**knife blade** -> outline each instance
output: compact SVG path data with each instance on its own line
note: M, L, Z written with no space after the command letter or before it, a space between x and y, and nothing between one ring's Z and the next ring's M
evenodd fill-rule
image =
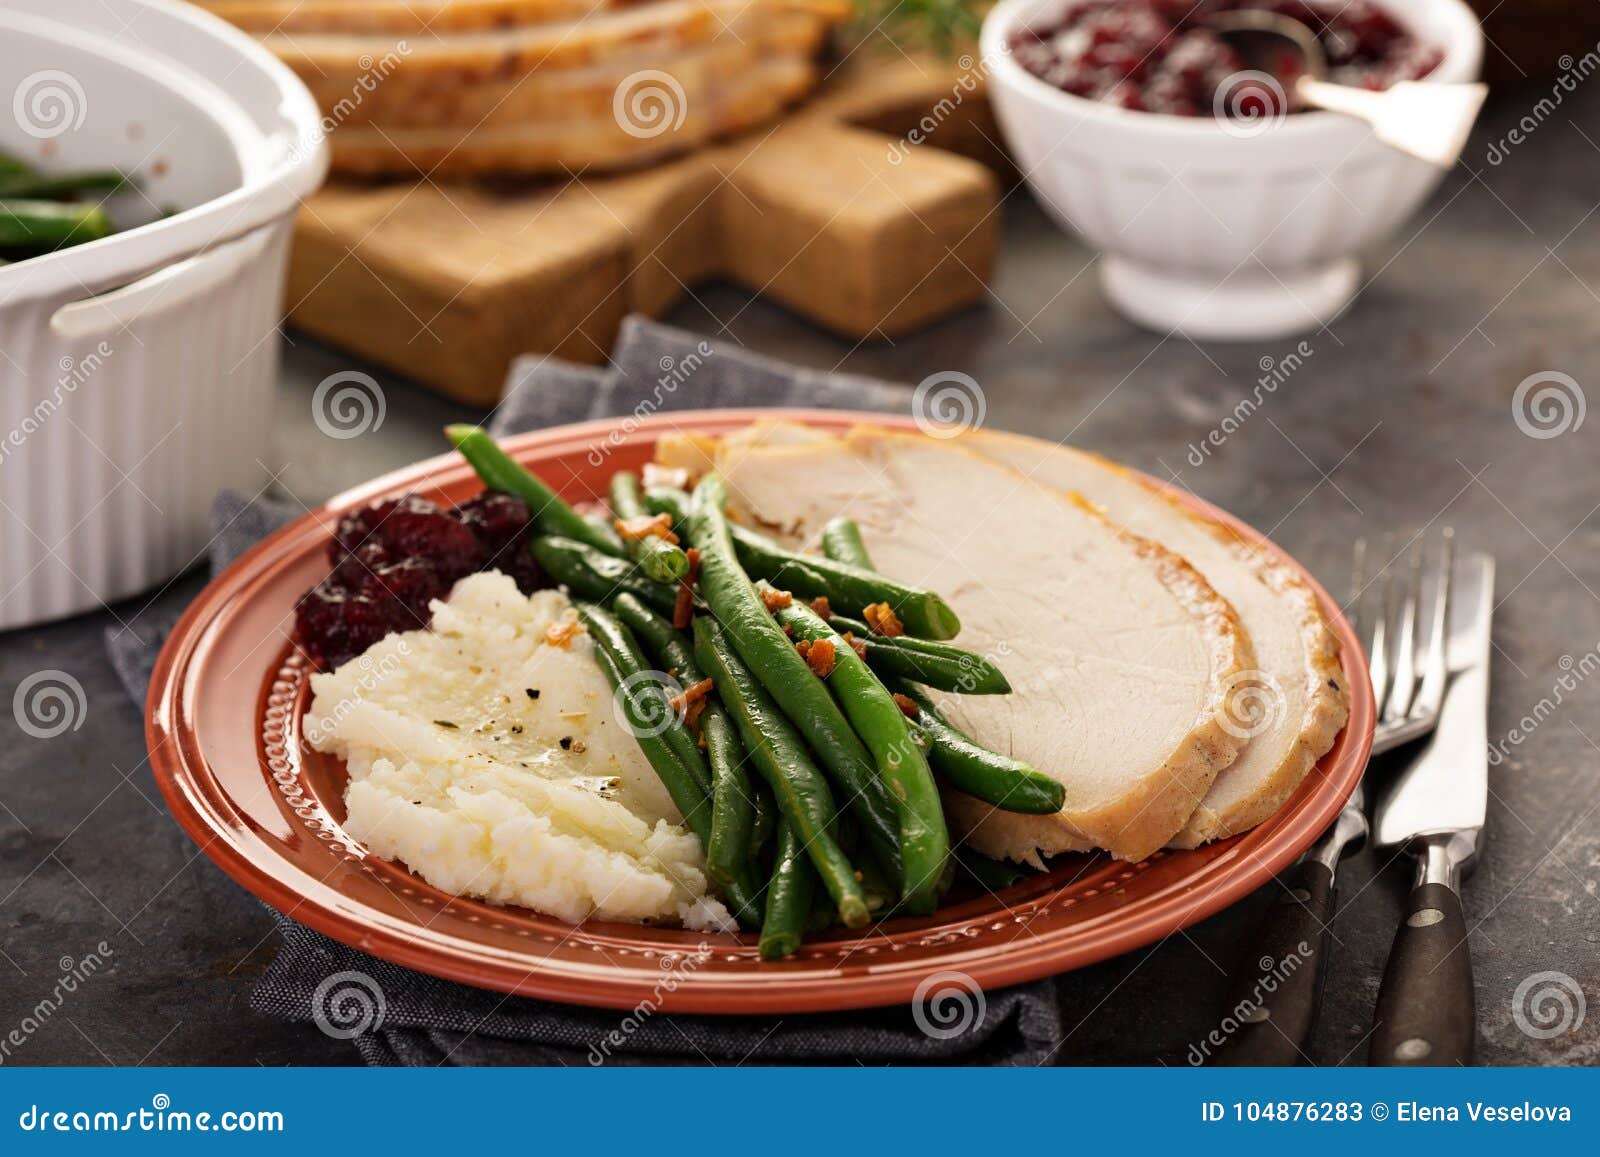
M1375 839L1380 846L1400 846L1417 860L1417 875L1389 955L1378 996L1370 1052L1371 1064L1386 1066L1470 1064L1475 1042L1475 1002L1467 930L1459 892L1460 882L1475 860L1485 819L1488 786L1487 715L1494 577L1493 559L1478 553L1462 561L1454 580L1448 623L1449 678L1435 736L1386 791L1376 812Z

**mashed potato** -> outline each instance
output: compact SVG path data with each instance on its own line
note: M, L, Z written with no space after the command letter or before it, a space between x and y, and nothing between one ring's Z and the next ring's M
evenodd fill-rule
M390 636L334 672L313 676L314 699L304 727L312 746L343 758L349 769L346 830L375 854L402 862L437 888L502 904L524 906L565 919L673 920L698 928L732 926L729 914L710 893L701 849L631 735L613 712L611 691L581 630L563 646L548 642L546 630L573 617L567 597L551 590L524 597L510 578L493 572L463 578L447 602L435 602L432 629Z

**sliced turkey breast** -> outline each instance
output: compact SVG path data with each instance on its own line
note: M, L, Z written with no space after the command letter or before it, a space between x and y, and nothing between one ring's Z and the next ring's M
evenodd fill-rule
M972 846L990 855L1038 863L1039 855L1098 846L1121 858L1139 860L1171 841L1244 742L1227 727L1227 688L1254 663L1248 639L1229 605L1180 557L1117 526L1086 503L957 444L915 435L860 428L842 439L743 446L722 458L732 504L743 516L796 542L814 541L829 518L844 514L856 520L880 570L899 579L940 591L963 620L960 644L994 658L1014 685L1010 696L940 696L941 710L978 742L1028 761L1065 785L1067 805L1054 816L1019 816L955 794L948 803L952 823Z
M961 443L1046 485L1078 492L1103 509L1113 521L1184 556L1236 610L1253 644L1258 669L1243 673L1230 689L1228 727L1249 740L1238 759L1222 772L1171 844L1184 848L1243 832L1265 820L1285 802L1333 742L1348 716L1348 698L1335 640L1313 592L1294 570L1218 523L1200 517L1129 472L1100 457L1034 439L1001 433L982 432L966 436Z
M574 19L596 10L633 6L639 0L199 0L200 6L246 30L259 33L284 32L365 32L438 36L457 31Z
M686 72L684 118L657 136L641 136L609 113L594 118L485 124L479 127L426 129L353 125L341 128L329 137L335 170L346 174L379 175L419 171L438 176L461 176L485 173L556 173L589 168L616 169L654 162L705 142L763 124L815 87L819 71L810 57L778 56L752 61L728 77Z

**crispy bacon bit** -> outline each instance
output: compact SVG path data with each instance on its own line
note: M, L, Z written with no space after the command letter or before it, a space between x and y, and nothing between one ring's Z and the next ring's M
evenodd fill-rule
M769 587L761 587L759 592L763 602L769 612L775 612L791 605L794 599L788 592L774 589Z
M674 545L679 542L678 536L671 530L671 516L664 512L656 515L644 515L629 519L617 519L614 523L616 531L624 541L638 541L651 537L660 538Z
M705 707L707 698L715 686L710 678L695 683L685 688L677 695L671 697L668 702L674 712L682 717L686 725L692 728L697 727L699 718Z
M885 637L899 637L905 634L904 625L891 606L886 601L866 606L863 613L865 619L874 632Z
M689 570L686 576L679 581L674 607L672 621L676 629L688 629L692 622L694 589L699 577L700 565L700 552L694 548L690 548L685 552L689 562Z
M810 601L809 605L810 609L820 617L826 619L832 616L831 604L826 596L820 596Z
M919 717L920 709L919 705L909 697L903 694L896 693L892 696L896 704L907 717L914 720Z
M836 661L835 647L830 639L818 639L805 646L801 652L812 672L820 678L826 679L833 671Z
M549 645L565 649L569 647L573 638L586 630L576 619L559 621L551 624L545 632L545 640Z
M864 641L855 637L852 632L847 631L842 635L843 640L851 646L859 658L865 661L867 657L867 646Z

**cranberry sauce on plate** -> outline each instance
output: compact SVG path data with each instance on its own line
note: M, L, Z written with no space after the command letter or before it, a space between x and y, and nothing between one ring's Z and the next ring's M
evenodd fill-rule
M1392 16L1369 0L1341 3L1292 0L1071 0L1053 16L1013 34L1009 45L1014 58L1023 68L1063 91L1134 110L1189 116L1210 116L1221 106L1231 115L1277 113L1276 100L1265 85L1258 85L1252 101L1226 100L1231 78L1248 67L1219 35L1205 27L1205 18L1215 12L1241 9L1270 11L1299 20L1316 33L1327 56L1331 82L1375 89L1428 75L1443 59L1440 50L1419 40ZM1285 91L1289 90L1298 61L1291 57L1272 70Z
M513 577L525 594L542 585L542 577L525 544L532 517L521 499L487 490L452 511L414 494L379 501L344 514L327 549L333 573L299 600L296 617L297 639L322 668L335 668L391 633L415 630L428 625L430 600L446 597L456 581L478 570L496 569Z

